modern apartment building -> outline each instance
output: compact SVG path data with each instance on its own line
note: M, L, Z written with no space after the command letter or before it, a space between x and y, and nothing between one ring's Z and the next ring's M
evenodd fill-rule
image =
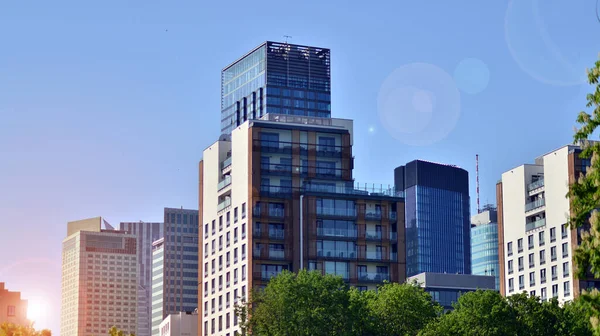
M161 323L159 327L160 331L159 336L198 336L198 319L197 312L180 312L176 314L171 314L166 317Z
M233 306L241 299L246 298L251 288L265 287L269 279L283 270L298 271L302 268L340 275L350 284L361 289L374 289L381 281L403 282L405 278L403 197L392 189L361 190L355 186L352 174L352 120L268 114L260 118L249 120L234 129L230 137L224 136L205 150L199 166L200 192L200 213L203 227L200 238L199 325L201 335L234 335L238 328Z
M114 230L100 217L67 223L67 237L63 240L62 255L62 275L61 336L87 336L106 334L111 326L116 326L127 334L136 332L137 328L138 281L136 236L122 231ZM108 229L102 229L103 224Z
M502 179L497 185L499 248L501 275L501 294L508 295L523 291L540 297L544 300L555 297L562 302L574 299L582 289L593 288L600 288L600 280L576 280L573 273L573 252L578 244L577 229L570 229L567 224L571 209L566 195L570 184L590 165L590 160L579 158L580 146L567 145L536 158L534 163L521 165L502 174Z
M468 172L456 166L441 164L419 160L415 160L395 169L394 173L395 185L396 190L401 190L405 192L406 251L407 275L412 276L424 272L462 274L471 274L471 257L469 193Z
M136 336L150 336L151 332L151 296L152 274L152 243L157 240L163 237L164 232L163 227L163 223L154 222L154 223L138 221L140 222L120 222L120 230L136 236L137 240L137 256L139 276L138 281L138 326Z
M498 235L497 212L496 208L488 204L481 212L471 217L471 259L472 275L494 276L496 280L496 290L499 291L500 287L500 274L498 250Z
M164 318L170 314L181 312L192 312L197 308L198 294L198 210L164 208L164 237L153 243L152 248L152 291L151 308L152 335L159 335L159 327Z
M21 298L21 292L12 292L5 288L5 283L0 281L0 324L5 322L17 325L27 326L31 323L27 318L28 301Z
M315 117L330 117L330 82L330 49L267 41L257 47L222 70L221 89L221 130L223 134L230 134L233 129L247 120L261 118L265 113Z

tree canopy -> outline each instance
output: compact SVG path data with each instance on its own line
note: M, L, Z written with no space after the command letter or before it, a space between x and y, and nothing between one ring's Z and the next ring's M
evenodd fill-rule
M35 330L33 326L26 326L16 325L12 323L5 322L0 325L0 336L51 336L51 331L46 329L42 330Z

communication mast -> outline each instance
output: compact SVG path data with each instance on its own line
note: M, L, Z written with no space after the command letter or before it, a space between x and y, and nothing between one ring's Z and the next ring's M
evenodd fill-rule
M476 184L477 202L477 212L478 214L481 213L480 203L480 199L479 180L479 157L477 153L476 156Z

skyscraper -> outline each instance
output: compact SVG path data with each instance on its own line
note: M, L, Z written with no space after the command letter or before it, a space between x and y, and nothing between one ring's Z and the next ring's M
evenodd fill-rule
M68 223L67 236L63 241L62 256L62 279L61 336L88 336L105 334L111 326L116 326L127 334L136 332L137 328L138 279L137 266L137 251L136 236L112 229L101 217L97 217ZM107 229L102 229L103 222Z
M570 201L565 197L572 182L590 166L590 159L580 159L581 147L573 145L567 145L536 158L533 164L524 164L503 173L501 181L497 185L499 245L499 253L501 273L501 294L508 295L525 291L531 295L539 296L543 301L554 297L562 302L571 300L579 296L581 290L592 288L600 289L600 279L576 279L573 269L573 253L579 242L578 230L568 226L568 216L571 212Z
M267 41L257 47L222 70L221 85L221 132L229 135L233 129L247 120L260 118L267 113L301 116L318 117L330 117L331 90L330 69L330 49L321 48Z
M137 256L139 276L138 289L139 294L138 303L138 328L135 336L150 336L151 330L151 298L152 276L152 242L153 242L163 237L163 223L150 223L139 221L141 222L124 222L120 223L120 230L136 236L138 249Z
M153 243L152 252L152 307L152 335L159 335L159 325L167 315L182 312L192 312L197 308L198 290L198 210L164 208L164 238Z
M423 272L471 274L469 187L467 171L455 166L416 160L395 169L395 189L405 191L405 206L407 275L411 276Z
M498 251L498 235L497 212L495 207L489 205L484 207L483 212L473 215L471 218L471 264L473 275L483 275L494 276L496 284L495 287L498 291L500 287L500 273Z

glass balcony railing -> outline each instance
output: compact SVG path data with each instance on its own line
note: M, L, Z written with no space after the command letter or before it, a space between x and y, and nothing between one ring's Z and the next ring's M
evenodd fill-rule
M228 157L228 158L224 160L221 164L221 169L224 169L230 166L232 162L232 158L230 157Z
M389 214L389 219L392 220L396 220L397 218L397 213L394 211L390 211Z
M398 252L391 252L390 255L390 260L392 261L396 261L398 260L397 253Z
M546 225L546 221L545 218L543 218L536 221L529 223L526 224L526 231L534 230L534 229L542 227Z
M346 258L344 259L352 258L356 258L356 252L354 251L342 250L334 250L325 249L321 250L317 250L317 254L319 257L338 258Z
M272 278L277 276L280 272L276 271L261 271L261 279L264 280L269 280Z
M342 217L356 217L357 213L356 209L335 208L323 207L317 207L317 215L337 216Z
M219 203L217 207L217 211L220 211L231 205L231 200L232 199L228 198L226 199L220 203Z
M383 260L383 254L384 253L380 252L367 251L366 254L366 259L371 260Z
M544 179L539 179L541 180L538 180L529 184L528 185L527 187L528 191L534 190L540 188L544 186Z
M269 229L269 238L272 239L283 239L284 237L284 230L282 229Z
M389 235L390 240L394 241L397 240L397 232L390 232Z
M283 259L285 258L285 254L284 250L278 250L270 249L268 252L269 258L278 259Z
M357 230L355 229L345 229L325 228L317 228L317 235L323 237L335 237L352 238L356 238L357 236Z
M526 203L525 208L525 212L530 211L543 206L545 205L545 199L543 198L539 199L538 199L532 202Z
M217 188L218 190L222 190L223 189L231 184L231 180L232 180L230 175L226 175L226 176L223 180L219 182Z
M388 273L367 272L359 272L358 275L358 281L367 282L378 282L389 281L390 277Z
M382 216L381 212L367 212L366 211L365 216L366 219L379 220L383 217Z
M368 229L365 233L365 235L366 239L377 240L381 240L382 238L382 232L380 231L368 231Z

